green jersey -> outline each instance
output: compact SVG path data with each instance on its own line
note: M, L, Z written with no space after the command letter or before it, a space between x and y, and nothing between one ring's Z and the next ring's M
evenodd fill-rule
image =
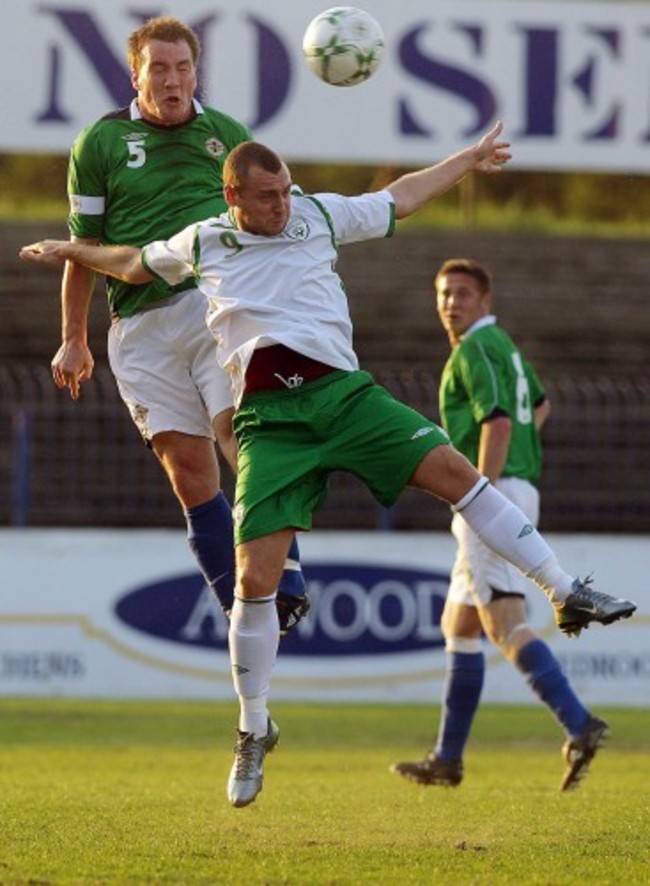
M476 466L478 462L481 423L493 415L506 414L512 422L512 434L506 462L502 475L518 477L535 482L539 479L542 460L541 445L534 419L534 407L544 400L544 392L538 377L530 365L523 357L508 334L497 325L495 317L489 316L476 323L454 348L443 370L439 392L439 405L442 422L453 444Z
M214 109L202 106L194 100L195 115L186 123L171 127L154 125L143 120L135 100L130 107L109 114L82 131L77 138L71 152L68 176L68 190L70 202L69 228L72 235L87 238L99 238L103 243L143 246L155 240L166 239L190 224L221 213L227 208L223 196L222 167L228 152L238 144L251 139L250 130L232 118ZM159 301L193 285L191 280L171 289L160 280L136 287L107 277L107 292L111 313L123 317L130 316L152 301Z

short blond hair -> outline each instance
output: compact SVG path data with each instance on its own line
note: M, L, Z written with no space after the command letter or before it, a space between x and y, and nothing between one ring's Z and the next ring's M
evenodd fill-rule
M173 16L160 16L151 19L130 34L127 44L127 56L130 69L138 74L142 65L144 47L153 39L169 43L184 41L189 45L194 65L197 66L201 50L199 38L193 29Z

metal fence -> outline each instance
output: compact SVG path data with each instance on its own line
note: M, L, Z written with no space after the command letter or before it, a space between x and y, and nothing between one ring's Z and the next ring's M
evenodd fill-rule
M154 456L145 448L120 399L108 368L98 366L93 380L84 386L81 399L75 402L54 387L48 369L42 366L14 365L0 367L0 524L26 526L112 527L183 526L180 510ZM545 469L542 487L542 527L548 531L597 532L650 532L650 377L600 378L565 376L546 384L554 411L545 432ZM409 489L389 512L377 506L365 487L351 475L334 474L327 501L315 518L317 528L348 528L445 529L450 522L447 506ZM375 378L400 398L432 417L437 418L437 377L428 371L375 372ZM227 467L224 471L226 493L231 494L234 481Z

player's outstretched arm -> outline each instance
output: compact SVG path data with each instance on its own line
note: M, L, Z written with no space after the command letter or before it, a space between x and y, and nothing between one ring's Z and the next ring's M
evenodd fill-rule
M105 246L69 241L45 240L22 247L19 254L22 260L51 267L58 267L67 261L71 261L101 273L112 276L129 283L136 284L148 282L155 278L143 267L141 260L141 250L135 247L123 246Z
M396 217L400 219L411 215L427 203L443 194L459 182L469 173L476 172L487 174L499 172L511 158L510 142L498 139L504 128L500 120L475 144L452 155L435 165L403 176L388 186L395 202Z

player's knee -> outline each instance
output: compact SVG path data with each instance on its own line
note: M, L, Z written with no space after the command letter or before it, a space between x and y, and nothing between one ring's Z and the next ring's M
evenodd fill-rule
M237 576L236 595L244 599L254 599L271 595L276 591L281 570L270 570L268 564L249 557L244 560L240 558L237 563Z
M194 507L210 500L219 492L221 482L219 466L212 441L207 438L194 437L189 435L169 434L154 437L153 448L167 476L177 498L184 508Z
M441 629L444 637L480 638L482 630L481 624L476 607L448 600L443 610L441 618Z
M246 567L238 567L236 595L244 599L250 599L262 596L267 596L265 592L271 593L273 589L267 592L267 585L265 581L263 571L257 569L249 563Z

